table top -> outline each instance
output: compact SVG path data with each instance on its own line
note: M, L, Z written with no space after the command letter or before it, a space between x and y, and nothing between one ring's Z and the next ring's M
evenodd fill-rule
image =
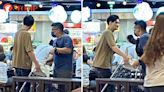
M110 78L112 79L108 78L96 78L96 81L103 81L110 82L108 81L115 82L124 82L137 83L143 83L145 81L142 79L136 79L132 78L134 79L130 78L131 79L125 78Z
M46 77L25 77L13 76L13 79L18 80L37 80L50 81L54 81L54 82L56 81L61 82L59 81L64 82L81 82L81 79L77 78L60 78Z

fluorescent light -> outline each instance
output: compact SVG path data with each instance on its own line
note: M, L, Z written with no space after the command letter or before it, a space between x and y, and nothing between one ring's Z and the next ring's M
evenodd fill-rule
M31 7L33 5L29 4L26 4L23 6L27 7Z
M114 5L116 3L113 1L108 1L107 4L111 4Z

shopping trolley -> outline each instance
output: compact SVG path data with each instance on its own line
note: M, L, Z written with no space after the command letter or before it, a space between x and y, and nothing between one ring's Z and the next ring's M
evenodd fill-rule
M141 78L142 75L140 70L141 70L139 65L135 70L128 62L128 64L124 64L124 63L122 60L117 66L113 73L112 74L110 78L110 79L123 78L128 78L126 79L135 78ZM104 92L108 85L108 83L106 83L102 89L101 92Z
M42 70L38 72L35 71L35 67L34 66L28 76L29 77L33 76L40 77L46 77L46 74L42 72ZM27 82L25 81L19 91L20 92L22 92L23 88L24 88ZM36 88L38 88L39 84L38 85L37 83ZM32 86L32 85L31 84L31 86Z

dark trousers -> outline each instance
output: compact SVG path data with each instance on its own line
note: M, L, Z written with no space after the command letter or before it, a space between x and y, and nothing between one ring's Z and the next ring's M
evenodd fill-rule
M16 76L28 76L31 71L31 69L24 69L16 68ZM23 92L30 92L30 83L26 83L26 85L24 87ZM23 84L23 82L18 82L17 85L18 85L17 92L19 92L19 91Z
M95 71L97 74L97 78L110 78L110 77L112 74L111 69L106 69L98 68L94 68L93 71ZM108 85L104 92L114 92L114 85L108 84ZM102 86L104 86L103 84Z
M139 63L141 67L141 71L142 75L141 77L143 80L146 74L146 66L142 60L139 60Z
M164 86L158 86L154 87L146 87L144 88L144 92L164 92Z
M54 72L53 76L56 78L71 78L72 76L72 72L70 71L62 70L58 71L54 70ZM50 84L48 84L49 88L48 87L48 92L69 92L68 88L69 89L70 88L66 87L66 85L58 85L58 89L54 88L56 89L52 88L52 85ZM71 83L67 84L69 85L71 85ZM72 86L68 86L70 87Z

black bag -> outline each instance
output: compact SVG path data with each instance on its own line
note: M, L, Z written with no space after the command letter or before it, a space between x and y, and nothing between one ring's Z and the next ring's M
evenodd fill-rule
M7 73L8 78L13 77L11 76L15 76L14 70L8 70Z

